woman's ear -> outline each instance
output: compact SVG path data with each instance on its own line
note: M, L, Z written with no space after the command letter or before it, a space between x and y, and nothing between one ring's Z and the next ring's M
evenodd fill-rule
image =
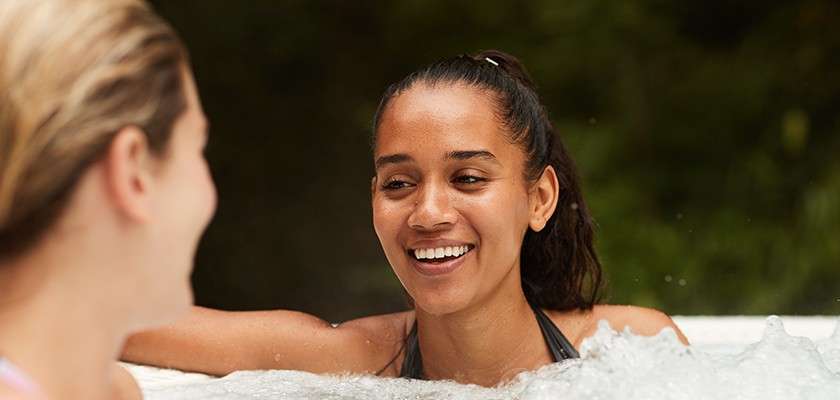
M139 127L129 126L121 129L113 138L102 161L105 172L105 177L107 189L115 207L118 212L129 219L137 221L145 221L149 219L151 214L151 166L149 165L151 156L146 135Z
M556 172L553 167L549 165L543 171L540 177L532 187L529 196L529 202L530 216L529 227L536 232L540 231L545 227L547 222L553 214L557 205L559 194L559 184Z

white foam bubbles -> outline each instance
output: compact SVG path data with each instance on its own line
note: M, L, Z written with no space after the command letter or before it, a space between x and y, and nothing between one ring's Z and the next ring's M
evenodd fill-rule
M454 399L477 400L510 399L533 400L566 399L570 400L645 399L685 400L690 399L788 400L793 399L833 400L840 399L840 319L833 335L829 338L817 341L789 335L779 317L769 317L762 339L740 351L714 351L681 344L672 330L668 329L653 337L638 336L627 330L618 333L602 321L596 334L582 344L581 359L550 365L537 371L521 374L511 384L498 388L486 388L449 382L431 382L380 378L369 376L325 376L293 371L260 371L238 372L219 379L199 379L167 385L157 381L151 385L141 376L140 381L148 400L205 399L259 400L266 399Z

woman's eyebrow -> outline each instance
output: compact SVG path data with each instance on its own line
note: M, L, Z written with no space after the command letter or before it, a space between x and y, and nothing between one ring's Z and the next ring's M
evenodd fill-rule
M488 151L484 150L465 150L463 151L454 151L447 153L445 159L464 160L478 158L493 162L497 164L501 164L500 163L494 154Z
M396 164L406 162L413 161L413 158L406 154L401 153L395 154L382 156L376 159L375 163L375 167L377 170L388 164Z
M462 150L458 151L452 151L447 153L444 158L450 160L466 160L478 158L490 161L497 164L501 164L493 153L485 150ZM396 164L415 161L412 157L403 153L399 153L378 157L375 162L375 167L377 170L389 164Z

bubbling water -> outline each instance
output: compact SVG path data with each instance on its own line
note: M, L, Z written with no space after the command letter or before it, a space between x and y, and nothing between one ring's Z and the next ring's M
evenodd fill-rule
M653 337L636 336L627 330L620 332L613 330L603 321L595 335L584 342L581 349L582 358L549 365L536 371L520 374L513 382L495 389L444 381L433 382L368 376L326 376L293 371L249 371L237 372L220 379L197 379L176 385L143 386L145 397L154 400L201 399L261 400L266 399L330 399L341 400L382 399L490 399L547 400L551 399L590 400L625 399L699 399L788 400L793 399L840 400L840 320L830 338L817 341L788 335L780 319L774 316L767 319L763 338L742 351L729 353L711 352L681 344L672 330L668 329Z
M548 367L536 372L520 398L532 400L556 399L560 393L564 399L687 399L760 399L764 400L801 399L840 399L840 366L837 353L840 348L839 326L832 338L815 343L806 338L794 337L787 334L780 319L776 317L769 317L762 340L738 354L712 354L681 345L672 331L665 331L654 337L641 337L624 332L618 333L603 325L592 339L584 344L582 351L584 356L577 366L558 374L545 371Z

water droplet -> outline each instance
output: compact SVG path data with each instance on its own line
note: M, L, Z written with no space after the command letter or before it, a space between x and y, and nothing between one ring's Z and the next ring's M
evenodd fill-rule
M579 207L578 203L575 202L571 204L570 207L573 210L577 210Z
M664 278L665 282L670 282L668 283L672 282L673 278L671 275L666 275Z
M688 282L684 279L680 279L678 282L679 285L681 286L685 286L687 283Z

